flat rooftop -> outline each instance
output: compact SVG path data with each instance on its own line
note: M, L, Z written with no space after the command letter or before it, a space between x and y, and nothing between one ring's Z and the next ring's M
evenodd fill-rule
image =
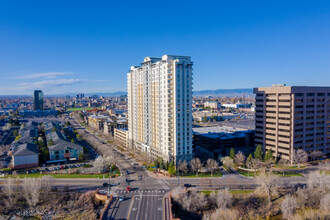
M245 137L246 133L249 133L253 131L251 130L244 129L242 128L238 128L226 126L218 126L214 127L202 127L192 128L194 134L198 135L202 135L206 137L213 138L220 138L222 139L238 137Z

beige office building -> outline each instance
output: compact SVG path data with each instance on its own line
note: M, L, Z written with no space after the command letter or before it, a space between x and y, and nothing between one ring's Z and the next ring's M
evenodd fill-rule
M293 152L297 149L303 149L308 153L314 150L319 150L328 154L330 153L330 87L287 86L283 85L273 85L273 87L257 88L253 89L256 96L256 129L255 139L256 145L261 144L266 150L270 149L274 152L274 156L286 159L293 163Z

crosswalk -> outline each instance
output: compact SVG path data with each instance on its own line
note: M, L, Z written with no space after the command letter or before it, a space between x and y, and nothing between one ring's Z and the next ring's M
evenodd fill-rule
M129 191L121 190L117 190L116 193L119 194L135 194L133 193L137 194L142 193L144 194L149 193L153 194L156 193L165 193L165 190L139 190Z

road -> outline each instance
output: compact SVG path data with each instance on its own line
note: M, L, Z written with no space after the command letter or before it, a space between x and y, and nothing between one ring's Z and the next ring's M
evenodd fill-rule
M150 177L145 169L138 165L135 161L116 149L112 144L108 144L109 148L111 148L117 159L117 163L122 175L118 178L109 181L111 184L115 183L117 185L111 187L111 193L114 199L107 212L104 219L132 219L136 220L141 219L145 220L152 219L163 219L163 204L164 196L170 189L169 183L163 180ZM75 129L83 129L85 134L86 132L93 135L103 143L106 142L106 139L93 134L87 130L74 120L69 120ZM100 191L107 192L109 188L99 185ZM132 191L126 191L128 184ZM122 196L123 200L119 201ZM90 180L89 184L93 184Z

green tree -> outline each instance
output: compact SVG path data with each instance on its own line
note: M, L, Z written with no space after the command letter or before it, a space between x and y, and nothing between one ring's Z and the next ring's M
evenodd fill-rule
M229 155L231 159L234 159L235 157L235 150L236 149L232 148L230 150L230 155Z
M174 166L175 167L174 161L171 161L169 165L169 168Z
M216 115L212 115L211 118L212 121L217 121L217 116Z
M56 127L53 127L52 130L52 132L55 132L56 131Z
M166 161L165 168L167 171L169 168L169 163L170 162Z
M8 122L10 122L8 123L12 125L13 123L13 118L11 117L10 117Z
M273 153L271 149L270 149L268 150L267 150L265 155L264 158L265 162L270 161L274 161Z
M54 143L52 139L51 138L48 142L48 146L50 146L54 145Z
M246 164L249 164L253 158L252 155L253 154L250 154L247 159L246 162Z
M254 158L260 160L260 162L263 158L263 150L261 145L258 145L254 153Z
M75 143L75 140L73 139L71 139L71 143Z
M13 125L18 126L21 124L19 122L16 118L13 123Z
M169 174L173 176L174 175L176 174L176 169L174 163L172 165L172 161L168 170Z
M13 134L16 138L18 135L18 130L14 130L13 133Z
M207 122L208 121L206 116L203 116L202 121L203 122Z
M79 161L84 161L85 159L85 157L83 153L80 153L78 157Z

